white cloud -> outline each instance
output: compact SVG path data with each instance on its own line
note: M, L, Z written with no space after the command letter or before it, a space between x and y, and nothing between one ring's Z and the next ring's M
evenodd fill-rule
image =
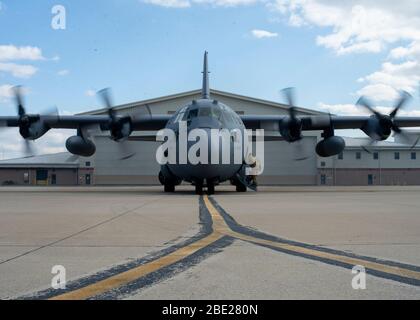
M366 115L368 114L365 110L360 107L353 104L337 104L333 105L322 103L318 103L318 108L324 111L339 115Z
M255 29L251 31L252 36L258 39L265 38L269 38L278 37L278 33L276 33L264 30L259 29Z
M0 61L24 60L43 60L45 59L42 54L42 50L40 48L28 46L17 47L13 45L0 45Z
M61 70L57 72L57 75L61 76L65 76L69 74L70 72L69 70L65 69L63 70Z
M9 100L13 95L13 91L12 90L13 86L9 84L4 84L6 85L0 85L0 102L5 102Z
M363 78L365 86L357 92L360 95L366 95L377 101L388 101L398 98L398 90L404 90L414 95L417 90L420 79L420 59L412 59L414 60L409 60L399 63L387 62L383 63L381 69ZM400 55L402 51L397 52L390 53L394 56Z
M86 96L90 97L94 97L96 95L96 91L95 91L91 89L90 89L86 91L85 94Z
M388 85L381 83L378 83L374 84L370 84L357 91L357 95L362 96L366 96L375 101L390 101L395 99L398 98L398 91L392 87Z
M220 7L236 7L241 6L254 4L259 2L262 0L192 0L192 2L199 4L209 4L213 6Z
M35 74L38 70L37 68L31 65L24 65L12 63L1 63L0 61L0 72L10 73L12 75L17 78L29 78Z
M330 29L331 33L317 37L318 44L334 50L338 55L358 52L371 52L376 53L382 51L387 45L403 40L420 39L420 9L416 0L385 1L363 0L277 0L270 6L283 14L287 14L290 22L293 26L311 25Z
M37 68L31 65L18 64L10 61L25 60L29 60L33 61L38 60L44 60L41 49L36 47L26 46L19 47L12 45L0 45L0 72L10 73L13 76L17 78L29 78L35 74L38 70Z
M72 130L51 130L44 136L35 142L31 142L31 148L35 154L43 154L63 152L66 151L65 145L66 139L76 133ZM12 128L2 130L2 142L0 146L0 158L8 159L26 156L25 151L23 138L20 135L17 128Z
M168 8L187 8L191 7L193 3L196 4L206 4L211 5L217 7L234 7L253 4L262 1L260 0L143 0L144 3L160 6Z
M326 30L326 34L318 35L315 42L319 45L332 50L338 55L361 53L378 53L390 50L388 57L379 70L357 80L363 87L356 92L361 95L366 95L377 101L389 101L397 98L399 89L414 93L420 80L420 6L417 0L402 0L398 1L384 0L380 1L368 0L276 0L269 6L282 14L287 16L290 24L297 27L306 26L315 26ZM397 44L400 46L391 48Z
M329 112L332 114L350 116L362 116L371 115L371 113L363 107L357 105L351 104L327 104L322 102L318 104L318 108L324 111ZM400 110L398 114L400 116L416 116L416 117L420 116L420 110ZM378 106L374 108L382 114L390 114L394 108L392 107Z
M190 3L189 0L144 0L145 3L160 6L170 8L185 8L190 7Z

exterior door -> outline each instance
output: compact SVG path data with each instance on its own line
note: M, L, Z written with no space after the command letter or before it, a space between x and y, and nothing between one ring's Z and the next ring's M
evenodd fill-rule
M87 185L91 185L91 176L90 174L86 174L85 177L85 184Z
M368 185L373 185L374 179L373 180L373 176L374 175L370 174L368 176Z
M48 170L46 169L37 169L36 172L36 184L39 185L48 185Z

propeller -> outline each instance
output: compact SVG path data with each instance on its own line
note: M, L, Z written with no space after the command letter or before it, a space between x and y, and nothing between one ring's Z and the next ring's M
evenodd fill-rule
M402 141L406 144L413 144L412 149L418 143L413 141L413 137L406 131L400 128L394 121L398 113L412 97L408 92L402 91L400 97L397 101L393 110L389 115L385 115L375 110L372 103L367 98L363 96L358 100L356 104L361 106L368 110L372 115L362 130L373 140L362 148L366 151L369 152L368 148L376 143L376 142L388 139L392 132L399 136Z
M131 116L118 116L114 108L114 105L112 101L110 89L106 88L98 91L98 95L101 99L107 110L107 113L109 118L108 127L111 135L111 139L118 143L118 146L122 155L123 155L119 160L126 160L132 158L136 153L130 147L127 141L132 132L131 121Z
M18 117L18 123L19 131L21 135L24 139L23 150L26 156L30 156L34 155L34 149L29 139L31 139L30 131L30 127L34 121L39 120L39 116L32 117L27 114L24 105L22 90L22 86L17 86L13 88Z
M296 116L295 97L295 88L286 88L281 91L289 107L289 116L282 121L280 125L280 131L285 140L289 142L294 144L294 160L299 161L305 160L309 158L305 153L304 143L302 133L302 121Z

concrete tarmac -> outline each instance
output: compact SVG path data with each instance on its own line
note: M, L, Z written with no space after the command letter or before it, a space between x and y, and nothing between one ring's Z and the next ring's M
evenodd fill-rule
M191 187L182 187L174 194L164 194L159 187L99 187L85 188L70 187L66 188L0 188L0 298L125 299L420 299L420 187L346 187L338 188L302 187L262 187L259 192L237 193L230 187L222 187L216 190L216 195L209 198L196 196ZM366 290L353 290L351 269L355 262L367 267ZM52 268L57 264L66 268L67 290L51 290Z

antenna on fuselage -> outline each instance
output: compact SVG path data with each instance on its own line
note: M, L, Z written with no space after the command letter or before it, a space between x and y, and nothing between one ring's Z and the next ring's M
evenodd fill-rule
M202 94L202 99L210 99L209 79L209 74L210 72L208 70L208 53L206 50L204 56L203 73L202 71L203 75Z

